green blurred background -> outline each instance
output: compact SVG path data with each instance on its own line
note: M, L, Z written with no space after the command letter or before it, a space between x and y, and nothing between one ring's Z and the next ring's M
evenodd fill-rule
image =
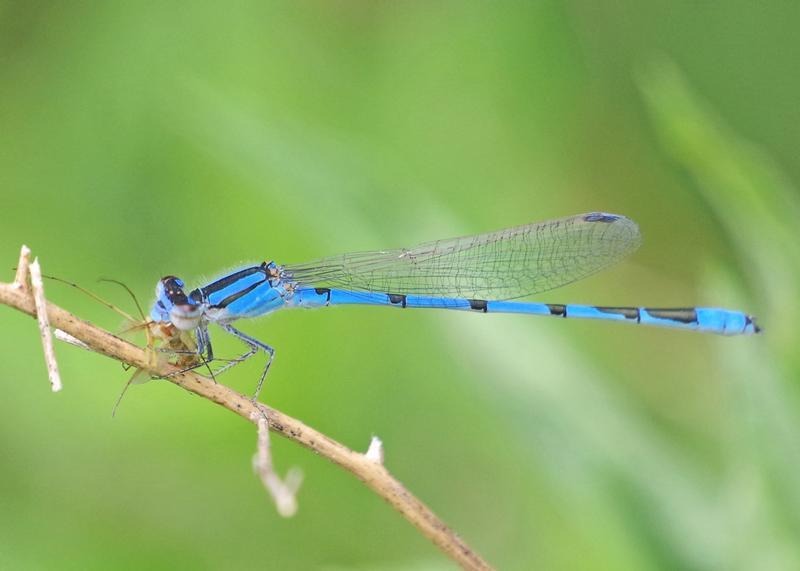
M132 309L124 293L96 278L122 279L148 304L157 278L172 272L195 284L243 261L295 262L343 251L398 246L593 210L625 213L639 222L646 241L640 251L613 270L542 296L543 301L664 306L719 305L756 313L767 333L759 338L724 338L603 323L365 308L284 312L242 326L278 349L263 399L354 448L365 449L373 433L384 439L388 468L492 563L503 569L800 569L800 416L797 345L800 196L800 88L797 2L738 2L404 2L237 2L232 4L159 2L0 2L0 257L9 281L22 242L40 257L45 272L74 280ZM57 349L66 389L51 395L34 321L0 307L0 569L452 569L452 563L349 474L289 442L273 440L279 471L297 464L306 474L297 517L281 520L249 466L256 440L250 424L163 381L132 388L113 421L110 410L128 375L114 362L61 344ZM64 285L47 283L50 299L107 328L122 329L121 319ZM237 390L252 391L260 366L254 361L223 378ZM240 347L216 334L218 352L231 355Z

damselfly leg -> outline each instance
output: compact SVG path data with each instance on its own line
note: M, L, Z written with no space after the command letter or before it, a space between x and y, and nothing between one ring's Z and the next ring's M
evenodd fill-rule
M254 355L261 350L268 354L267 362L259 379L255 393L252 398L253 402L257 401L263 386L265 379L275 355L275 349L268 345L240 331L229 324L220 323L220 326L226 331L239 339L249 347L249 351L237 358L233 359L216 373L219 374L246 360Z

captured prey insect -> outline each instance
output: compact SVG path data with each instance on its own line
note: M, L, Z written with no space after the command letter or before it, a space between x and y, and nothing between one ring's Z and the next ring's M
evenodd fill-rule
M154 321L146 317L136 296L128 286L118 280L107 278L101 278L97 281L116 284L124 289L130 296L138 312L139 318L135 317L91 291L78 284L56 276L42 275L43 278L62 283L79 291L124 318L126 325L124 329L116 333L120 335L141 331L145 334L148 359L151 363L151 368L137 368L122 390L112 410L112 418L131 384L141 384L158 377L153 375L151 369L159 368L163 364L170 362L184 370L205 366L213 374L208 364L204 362L190 331L180 330L170 323ZM80 341L75 339L62 331L56 330L56 336L63 341L85 349L92 350ZM123 368L127 370L132 366L123 363Z
M258 317L286 307L314 308L337 305L377 305L404 308L434 308L489 313L512 313L606 320L709 332L725 335L747 335L760 332L752 317L739 311L701 307L679 308L609 307L568 304L552 304L510 300L553 289L591 275L630 254L640 243L638 224L621 215L595 212L477 235L425 243L415 247L345 254L300 264L277 265L273 260L241 269L186 293L182 279L168 275L159 281L151 314L152 321L195 333L200 360L185 371L215 360L207 326L213 322L248 346L247 352L223 365L215 374L221 373L263 350L268 356L253 399L257 399L275 354L275 349L232 326L235 320Z

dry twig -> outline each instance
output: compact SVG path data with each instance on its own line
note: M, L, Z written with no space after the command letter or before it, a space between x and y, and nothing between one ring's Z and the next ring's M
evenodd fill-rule
M34 317L38 314L46 314L49 324L84 344L91 350L135 367L151 371L154 375L165 376L172 383L224 407L256 425L266 419L269 429L306 447L352 473L394 508L447 555L466 569L492 569L462 539L389 473L382 463L382 446L374 438L367 455L356 452L284 413L260 403L254 403L247 397L224 385L192 372L175 374L177 367L150 358L147 351L85 321L49 302L42 304L46 311L37 311L36 303L26 285L27 281L27 250L24 246L16 280L13 284L0 284L0 304L7 305Z

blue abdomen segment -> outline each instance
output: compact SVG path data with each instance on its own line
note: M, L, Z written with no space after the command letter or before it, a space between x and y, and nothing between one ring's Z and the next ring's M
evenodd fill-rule
M551 304L532 302L475 300L466 299L351 291L325 288L298 288L287 305L311 308L333 305L378 305L405 308L433 308L491 313L512 313L550 316L566 318L595 319L708 332L724 335L749 335L760 331L753 318L740 311L714 308L656 308L591 306L572 304Z

